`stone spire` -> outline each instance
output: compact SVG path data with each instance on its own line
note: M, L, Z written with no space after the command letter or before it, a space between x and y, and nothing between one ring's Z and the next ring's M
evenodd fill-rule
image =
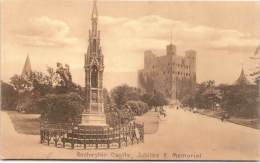
M23 68L21 76L22 75L23 77L23 75L27 75L31 73L32 72L31 67L31 65L29 56L28 54Z
M98 15L97 6L97 1L95 0L94 1L92 13L92 19L98 19Z
M92 18L91 16L92 25L92 33L90 33L94 36L97 36L98 32L97 25L98 27L98 14L97 5L97 1L95 0L94 1L92 12Z
M246 76L244 72L244 69L242 68L239 78L236 80L235 85L250 85L250 83L248 79L247 80Z

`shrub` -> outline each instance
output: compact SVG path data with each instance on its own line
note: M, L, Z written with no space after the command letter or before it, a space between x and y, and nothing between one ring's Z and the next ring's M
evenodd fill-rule
M112 127L118 126L119 125L123 125L128 123L134 119L134 115L131 111L127 105L122 106L120 109L114 105L105 109L106 119L108 124Z
M149 108L148 104L145 103L141 101L136 101L130 100L132 101L128 101L126 104L134 115L136 116L137 115L141 115L145 113L149 110Z
M155 106L156 107L166 105L168 104L168 102L166 98L162 93L158 92L156 92L152 97L150 103L151 106Z
M39 100L38 102L38 106L41 111L41 119L50 123L79 123L80 117L81 114L84 108L84 100L76 93L67 93L65 94L51 94L47 95Z

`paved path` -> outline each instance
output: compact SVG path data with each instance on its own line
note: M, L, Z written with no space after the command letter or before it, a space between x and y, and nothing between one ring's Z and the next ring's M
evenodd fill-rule
M166 119L162 119L160 122L158 131L154 134L145 135L145 143L126 147L127 148L103 150L105 149L81 150L74 150L51 147L39 144L39 136L17 134L14 129L10 120L7 114L1 111L1 131L5 131L1 135L1 154L3 158L37 158L46 159L50 158L57 159L93 159L97 158L110 159L154 159L182 159L186 160L191 159L208 160L259 160L259 141L260 131L254 129L226 122L221 122L220 120L193 113L187 111L172 109L168 109Z

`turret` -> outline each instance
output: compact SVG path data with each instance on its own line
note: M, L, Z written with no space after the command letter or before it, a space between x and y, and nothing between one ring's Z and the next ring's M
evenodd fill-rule
M153 62L156 56L155 56L151 50L146 50L144 53L144 68L147 69L151 69L152 65Z
M188 61L189 65L189 70L191 78L194 84L196 83L196 51L192 50L188 50L186 51L185 52L185 56Z
M172 44L168 44L170 45L167 45L166 50L166 54L169 55L176 55L176 46Z

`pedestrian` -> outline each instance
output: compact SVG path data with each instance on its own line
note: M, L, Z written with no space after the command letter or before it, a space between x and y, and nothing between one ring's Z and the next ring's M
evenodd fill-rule
M225 119L225 114L222 114L221 119L222 123Z
M166 114L164 109L160 109L159 113L160 111L160 115L164 115L162 116L166 117Z

